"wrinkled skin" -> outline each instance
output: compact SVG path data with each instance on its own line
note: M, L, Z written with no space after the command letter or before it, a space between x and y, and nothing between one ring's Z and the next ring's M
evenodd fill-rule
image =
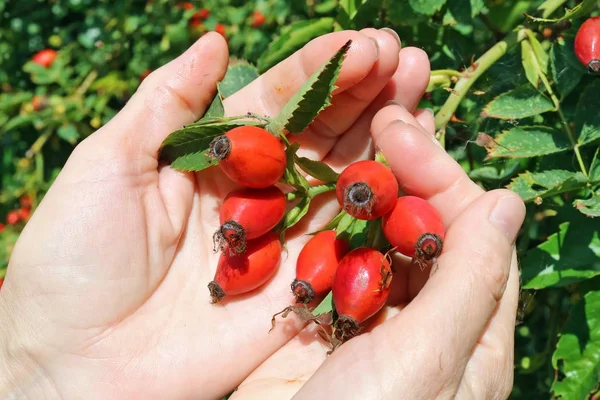
M12 393L16 398L107 399L215 399L239 387L233 398L323 398L334 392L337 398L506 398L512 385L513 335L519 281L513 243L523 217L523 204L507 190L484 193L434 141L432 114L415 108L428 82L429 66L426 55L417 48L403 48L390 32L367 29L334 33L319 38L225 101L227 115L242 115L249 111L274 116L304 80L349 39L354 40L339 79L333 103L304 134L293 138L302 144L301 155L330 163L337 170L372 153L371 141L385 153L405 192L427 198L440 211L448 228L445 248L433 275L400 265L389 304L408 305L398 314L398 305L372 322L373 330L347 342L325 361L326 347L299 320L288 316L269 334L271 316L294 301L289 286L294 277L294 261L307 238L301 234L319 228L339 210L335 197L325 196L314 203L308 219L288 235L288 253L274 279L255 292L211 306L206 286L214 274L218 258L212 251L212 234L218 226L218 203L234 186L215 168L196 174L179 173L156 162L160 142L172 131L201 117L213 97L216 82L224 76L228 60L226 42L217 34L207 34L180 57L150 75L120 114L77 147L23 232L13 252L0 300L0 398Z

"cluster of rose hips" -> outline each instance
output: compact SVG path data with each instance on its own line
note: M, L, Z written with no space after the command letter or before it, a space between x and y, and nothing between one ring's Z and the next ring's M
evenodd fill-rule
M441 252L444 235L444 225L438 212L425 200L412 196L398 196L400 186L389 167L377 161L367 160L353 163L340 174L335 186L337 200L344 211L355 219L373 221L381 218L381 230L392 249L384 254L381 249L362 247L351 249L347 239L334 229L323 230L313 236L302 249L296 262L296 276L290 287L298 302L304 306L332 291L337 318L333 327L336 337L342 342L356 335L360 324L378 312L387 301L393 274L389 252L397 251L411 258L420 266L432 263ZM215 159L225 175L244 188L234 190L226 196L220 209L220 226L214 234L215 251L221 251L214 280L207 284L214 304L225 297L249 292L261 286L271 278L279 266L282 244L276 230L285 214L287 206L286 196L276 185L284 175L287 163L285 147L281 140L262 128L243 125L215 138L210 144L209 157Z

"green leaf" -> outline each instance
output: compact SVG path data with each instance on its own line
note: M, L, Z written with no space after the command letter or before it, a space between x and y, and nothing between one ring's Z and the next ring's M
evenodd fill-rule
M533 116L554 110L554 106L551 100L530 86L524 85L500 95L493 100L486 106L481 114L481 116L502 119L519 119Z
M321 302L312 312L313 316L317 317L318 316L326 314L331 312L335 309L333 301L333 295L331 291L327 294L327 295Z
M568 0L545 0L537 9L543 11L542 15L543 19L548 17L563 4Z
M548 64L549 58L548 54L539 41L535 35L531 34L532 35L528 35L528 40L530 43L535 56L535 58L542 74L546 74L548 70Z
M446 2L446 0L409 0L409 3L413 10L418 13L430 16L434 15L438 11L439 11Z
M394 26L413 26L413 25L427 20L427 16L418 13L411 7L409 3L405 1L389 0L384 0L383 7L386 13L387 20Z
M563 98L567 96L577 86L586 70L578 61L574 53L573 44L573 40L566 40L560 38L553 43L550 53L551 61L551 67L552 77L558 91Z
M224 107L221 95L218 89L218 84L217 87L217 92L213 100L202 118L214 118L223 117L225 113Z
M565 13L562 17L553 19L532 17L532 16L526 14L526 16L535 22L553 23L566 20L570 20L579 18L587 16L594 7L597 0L584 0L572 9L567 9Z
M333 90L336 88L335 83L340 72L341 66L346 54L350 47L352 41L349 41L337 51L335 55L313 74L307 80L302 86L291 98L278 114L275 118L274 117L266 128L271 132L280 134L286 131L293 133L302 133L324 108L330 105L330 101Z
M591 197L585 200L578 199L574 202L574 206L583 214L589 217L600 217L600 192L596 193L592 193Z
M232 60L228 68L225 76L219 84L219 91L223 99L228 97L240 90L260 76L257 68L244 60Z
M266 71L298 50L311 40L320 36L324 35L333 31L334 18L322 18L315 20L306 20L294 22L290 26L283 28L278 38L272 42L268 49L258 61L258 68L261 73Z
M376 18L379 13L381 8L382 0L341 0L338 14L337 21L343 29L360 29L367 26Z
M522 64L527 78L530 83L536 88L538 88L540 71L539 68L534 51L529 41L525 40L521 42Z
M310 207L311 198L305 197L295 206L287 212L283 220L282 232L294 226L307 214Z
M600 182L600 148L599 146L596 150L593 160L591 164L590 169L588 174L590 182Z
M324 162L311 160L307 158L303 157L297 157L296 160L297 165L305 172L314 178L326 183L336 182L339 176L335 171Z
M180 130L174 132L169 135L162 144L159 153L159 158L170 163L173 168L182 171L200 171L217 163L216 161L208 157L208 153L210 142L216 137L223 134L232 129L241 126L255 126L264 127L264 123L245 120L238 120L222 122L218 120L201 120L196 123L189 125Z
M57 130L57 135L62 139L73 145L76 144L80 136L75 125L71 124L67 124L67 125L60 126Z
M576 130L579 134L577 141L580 145L584 145L600 138L600 96L597 94L600 93L600 80L595 80L585 88L579 99L577 106L575 118Z
M561 193L582 188L586 185L586 177L580 172L575 172L564 170L549 170L541 172L532 172L528 171L520 175L510 183L509 188L521 196L525 202L540 199Z
M559 130L544 126L528 126L512 128L504 132L495 138L497 144L489 154L490 158L502 157L519 158L541 156L565 151L571 148L570 143L565 133Z
M304 176L296 169L295 163L296 157L297 159L296 153L300 146L298 143L294 143L286 148L286 157L287 163L283 178L286 183L292 186L303 193L307 192L310 186L308 182Z
M490 166L486 166L473 170L469 172L469 176L472 180L497 183L499 181L504 181L508 179L512 176L518 171L520 167L520 163L516 161L510 160L514 162L506 162L499 171L497 167Z
M550 287L560 287L592 278L600 274L600 239L599 224L593 220L580 215L571 221L563 223L559 226L559 231L549 236L545 242L527 252L525 256L521 261L521 270L522 288L527 289L540 289Z
M338 224L336 228L337 236L339 238L345 238L347 239L350 235L350 231L349 231L354 221L354 217L344 212L344 213Z
M368 241L370 227L373 221L368 221L356 219L355 218L350 228L347 232L350 249L354 249L360 247L366 246Z
M567 399L587 399L597 386L600 379L600 291L590 291L584 296L583 300L571 309L569 317L561 331L559 340L552 358L552 364L555 369L561 371L564 377L555 379L552 385L552 392L556 398Z

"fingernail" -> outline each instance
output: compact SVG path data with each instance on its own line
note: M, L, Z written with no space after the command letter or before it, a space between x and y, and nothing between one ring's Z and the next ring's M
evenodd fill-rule
M433 117L434 115L434 110L431 108L424 108L424 110L431 114Z
M512 195L509 196L501 197L497 202L489 217L492 224L502 231L511 243L514 242L522 224L525 212L524 204L520 198Z
M376 50L376 59L379 59L380 53L380 48L378 43L376 39L371 37L368 38L371 39L375 46Z
M394 37L400 47L401 45L401 40L399 36L395 31L391 29L386 27L387 28L381 28L380 30L385 32L389 34Z

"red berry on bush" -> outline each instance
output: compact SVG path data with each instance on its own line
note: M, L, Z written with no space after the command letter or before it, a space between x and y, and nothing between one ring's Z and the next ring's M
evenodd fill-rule
M392 276L390 261L387 256L372 248L362 247L351 251L342 259L336 271L332 288L334 305L339 317L334 324L335 334L337 338L343 341L348 340L360 332L359 324L363 322L378 312L383 306L387 300L389 293Z
M18 210L11 210L7 215L6 220L7 224L12 225L14 225L18 223L20 218Z
M247 240L255 239L273 229L282 218L286 209L286 197L276 186L263 189L250 189L246 188L232 191L226 196L220 209L220 227L213 237L216 246L223 250L227 247L234 254L240 254L246 251L246 244Z
M595 73L600 71L600 16L587 19L580 27L576 35L574 45L575 54L582 64L587 67L589 71Z
M382 164L371 160L367 160L354 163L347 167L340 175L336 187L336 193L338 201L345 211L356 218L364 220L371 220L379 218L390 211L393 207L398 194L398 183L395 177L389 168Z
M188 11L193 9L194 7L192 3L190 2L183 2L177 4L176 7L181 9L188 10Z
M251 26L255 28L257 28L261 26L265 23L266 19L265 15L258 11L254 11L252 14L252 21Z
M219 160L219 166L228 177L240 185L253 188L263 188L271 186L278 182L284 173L286 165L286 157L284 147L281 141L264 129L251 126L243 126L235 128L213 140L210 145L209 155Z
M418 261L430 261L439 255L442 251L443 241L445 231L442 219L438 211L425 200L414 196L404 196L397 199L394 209L383 218L382 225L383 232L389 243L401 253L409 257L414 257Z
M220 34L224 37L226 37L226 29L224 25L220 23L217 23L215 27L215 31Z
M0 233L2 233L5 229L5 224L1 223L0 224Z
M30 217L31 215L31 210L28 208L20 208L19 210L18 208L18 213L19 219L23 221L27 221Z
M25 194L20 198L19 203L22 208L32 208L33 203L31 198L29 195Z
M320 232L311 238L302 249L298 257L296 265L296 279L292 282L291 287L298 303L310 303L317 296L321 296L327 293L331 289L337 267L343 257L348 251L349 246L346 240L336 239L336 232L332 230Z
M44 96L37 95L32 98L32 102L33 110L35 111L39 111L43 109L47 106L48 102L46 97Z
M0 290L2 288L4 280L4 278L0 278Z
M57 56L57 52L55 50L51 49L44 49L35 54L32 58L33 62L47 68L48 67L52 65Z
M259 287L269 280L276 271L280 263L282 246L277 235L270 232L258 238L250 241L249 241L246 253L239 255L232 255L228 252L223 252L220 256L214 280L209 283L208 286L212 299L212 303L219 302L223 297L245 293L249 292Z

